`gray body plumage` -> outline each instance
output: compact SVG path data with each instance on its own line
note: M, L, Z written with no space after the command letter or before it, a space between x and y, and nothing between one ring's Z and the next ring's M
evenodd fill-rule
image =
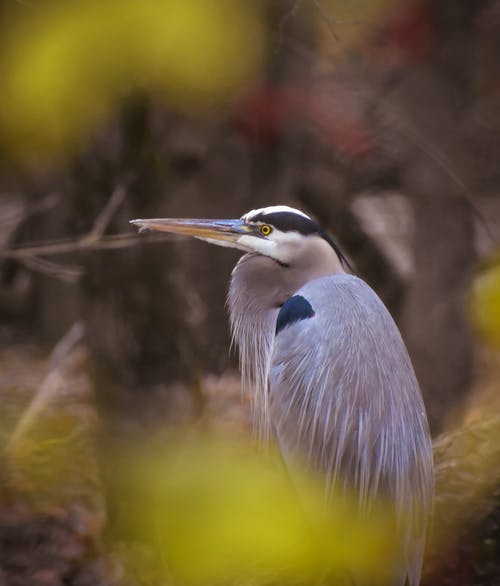
M323 472L328 486L359 495L360 509L366 509L377 498L393 502L401 523L402 567L393 584L419 584L425 538L425 530L433 493L432 451L425 410L412 366L400 334L390 314L373 290L360 278L342 273L315 278L295 288L295 279L289 277L287 286L273 289L273 282L254 278L255 271L286 272L288 268L274 267L271 259L250 255L242 258L233 272L229 296L230 315L235 339L239 346L244 384L256 393L256 417L263 437L274 435L285 460L300 458L314 469ZM315 315L286 326L276 335L276 323L281 305L292 295L301 295L312 305Z
M426 528L431 508L434 481L431 443L425 411L416 378L402 338L388 311L373 290L359 278L345 273L346 259L334 241L306 214L283 205L250 211L238 220L155 219L134 221L139 227L190 235L219 245L237 248L246 252L233 270L228 299L233 340L239 348L243 387L252 393L256 427L263 440L275 439L286 461L301 459L306 465L323 474L326 496L356 495L361 514L381 499L390 504L396 516L400 553L396 567L388 572L388 582L393 586L419 586ZM354 569L350 578L358 585Z

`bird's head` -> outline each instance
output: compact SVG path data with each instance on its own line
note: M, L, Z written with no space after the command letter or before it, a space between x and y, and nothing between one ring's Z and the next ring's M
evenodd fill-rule
M316 262L323 262L331 264L341 271L343 266L348 266L348 262L338 246L317 223L302 211L282 205L251 210L238 219L139 219L130 222L140 228L167 232L191 236L218 245L237 249L271 258L283 266L294 266Z

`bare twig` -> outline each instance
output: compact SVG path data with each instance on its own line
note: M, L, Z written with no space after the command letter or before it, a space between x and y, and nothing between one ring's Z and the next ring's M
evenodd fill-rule
M10 453L14 452L15 448L19 441L28 431L32 427L40 413L58 393L64 380L64 366L67 358L75 347L83 338L84 328L82 322L75 322L59 341L54 348L49 359L49 369L36 394L26 409L21 416L5 447L5 452Z
M334 25L334 21L328 13L324 7L319 0L313 0L314 4L324 21L331 35L335 41L339 41L339 36L336 31Z
M124 201L127 193L128 180L115 188L103 209L96 219L90 232L75 239L64 239L34 243L15 248L0 250L0 258L6 258L15 259L30 269L55 277L70 283L76 282L83 274L83 268L75 265L69 266L47 260L39 257L58 255L91 250L114 250L136 245L138 241L134 235L128 233L104 236L105 231L117 211ZM57 201L58 195L52 194L42 200L34 209L30 209L30 215L53 206ZM141 244L145 242L172 240L171 236L166 235L141 239ZM23 212L22 219L26 217L27 213Z
M13 258L22 262L26 256L47 256L65 254L90 250L100 250L119 249L137 245L139 241L135 235L130 233L120 233L114 235L104 236L96 240L89 240L87 235L74 239L60 239L51 241L35 242L28 245L2 251L0 249L0 257L7 258ZM171 241L176 238L169 235L158 235L147 235L139 240L141 244L145 243Z
M334 19L321 2L320 0L312 0L313 3L326 25L330 34L335 41L340 41L340 36L335 28L340 25L357 26L365 26L369 24L369 21L346 19ZM302 0L294 0L290 9L283 16L279 21L278 32L278 37L277 50L283 45L284 31L288 21L295 17L302 4Z
M83 274L83 270L82 267L64 265L46 260L33 255L26 255L21 260L25 266L35 271L58 278L70 284L75 283L80 279Z
M90 240L97 240L103 235L113 217L125 199L127 192L125 185L121 184L116 187L105 206L96 219L92 228L86 238Z
M128 233L124 233L96 239L89 239L88 235L75 239L65 239L47 242L37 243L22 247L0 251L0 257L14 259L23 264L28 268L60 279L69 283L74 283L83 276L84 269L77 265L70 266L52 262L39 257L65 254L93 250L116 250L138 245L137 237ZM173 237L169 235L151 235L140 240L141 245L145 243L172 241Z
M0 225L6 225L19 224L28 218L39 213L53 208L60 202L60 196L56 193L50 193L37 202L29 205L22 205L20 209L16 210L10 214L4 214L0 219Z

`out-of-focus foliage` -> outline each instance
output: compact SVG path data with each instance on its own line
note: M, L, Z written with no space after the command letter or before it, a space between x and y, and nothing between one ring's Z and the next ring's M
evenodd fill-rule
M434 442L434 456L436 467L436 495L432 536L427 548L424 584L465 584L498 584L500 518L498 505L500 494L500 417L492 404L491 398L485 397L485 401L476 407L475 419L467 422L454 431L443 434ZM498 381L492 390L498 398L499 389Z
M117 455L107 466L117 484L113 493L119 495L118 519L120 528L141 543L149 543L158 554L146 562L139 560L136 570L142 575L158 575L190 584L246 584L281 583L316 580L331 575L345 577L349 571L368 578L374 583L382 582L388 568L393 566L398 541L393 517L382 504L364 518L358 517L354 504L345 499L335 498L326 506L320 482L297 470L287 473L278 457L260 455L250 446L228 437L217 440L205 436L187 439L176 435L165 446L154 449L138 446ZM131 554L127 552L127 563L131 564Z
M29 434L18 441L15 446L2 454L2 492L4 498L15 495L17 499L21 498L41 510L70 503L77 497L87 496L94 501L95 489L99 484L97 465L93 451L93 444L88 424L82 424L81 418L67 413L60 413L56 415L45 415L39 419Z
M54 2L29 10L3 30L0 46L0 71L3 92L0 97L0 129L5 141L4 147L23 159L31 161L71 150L95 128L118 98L138 87L152 92L173 106L191 114L203 112L223 102L238 90L258 66L264 50L264 29L259 17L258 2L183 0L160 1L108 0L104 2L82 0L66 3Z
M487 515L491 509L495 507L496 495L500 481L500 415L488 413L486 404L482 418L464 425L458 429L442 436L434 442L434 455L436 470L435 540L442 542L437 544L437 552L442 544L451 541L457 527L461 523L471 522Z
M76 351L68 358L59 372L61 384L41 408L33 412L34 416L20 434L19 423L37 400L50 371L43 357L39 357L28 347L15 345L10 350L4 349L0 363L0 405L0 500L7 502L18 500L31 504L36 510L44 511L65 506L75 501L86 502L97 510L102 508L102 496L94 443L97 422L94 409L88 407L92 396L84 367L85 353Z
M471 308L474 323L481 337L487 344L500 349L500 256L498 256L477 276L473 285Z

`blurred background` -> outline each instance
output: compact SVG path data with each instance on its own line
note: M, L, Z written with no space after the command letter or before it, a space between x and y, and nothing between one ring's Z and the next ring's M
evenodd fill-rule
M424 574L424 584L500 585L500 2L496 0L214 0L124 0L90 1L0 0L0 450L0 585L229 584L298 583L296 574L284 576L277 568L292 566L302 575L315 577L321 564L297 535L301 530L291 509L277 507L285 489L251 451L248 397L241 397L236 356L231 351L225 305L226 286L238 252L166 236L136 234L127 221L140 217L239 217L251 208L286 203L312 214L336 238L360 275L379 293L400 326L419 378L434 439L437 474L436 517ZM331 543L342 535L345 549L329 551L341 565L357 551L370 573L383 556L361 528L347 539L344 532L326 534ZM130 545L151 542L154 531L142 517L154 517L161 508L163 546ZM251 531L225 537L235 512L240 529L264 502ZM251 550L266 569L266 578L257 578L247 557ZM138 482L161 487L168 498L160 504ZM245 575L236 579L228 559Z

